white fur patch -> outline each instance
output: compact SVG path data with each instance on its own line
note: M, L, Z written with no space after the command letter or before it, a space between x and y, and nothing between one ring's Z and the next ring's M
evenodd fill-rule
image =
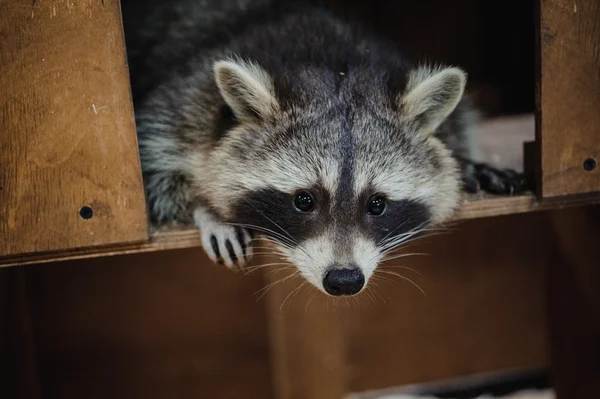
M222 96L238 118L242 120L252 119L257 114L263 118L269 118L275 115L279 110L279 106L275 96L272 79L266 71L256 64L239 60L227 60L214 63L215 80Z
M336 253L336 239L332 232L326 232L323 235L306 240L301 246L291 249L282 249L289 260L296 265L301 275L316 287L324 292L323 283L323 279L327 270L334 265L342 266L355 265L363 272L365 279L365 288L381 259L381 254L372 239L366 237L349 235L347 240L351 242L352 252L343 254Z
M419 118L421 124L419 133L426 134L433 133L456 107L462 98L466 83L466 74L461 69L453 67L447 68L437 68L423 65L410 73L406 92L401 100L403 114L402 117L411 120Z
M252 256L251 237L246 229L242 229L242 238L244 242L239 241L237 232L234 226L223 224L220 222L203 207L198 207L193 214L195 225L200 230L202 245L209 258L214 262L222 261L228 268L245 267ZM235 255L235 259L232 258L226 246L227 240L231 243ZM211 240L212 236L216 238L219 254L215 254ZM244 252L242 245L246 246L246 255Z

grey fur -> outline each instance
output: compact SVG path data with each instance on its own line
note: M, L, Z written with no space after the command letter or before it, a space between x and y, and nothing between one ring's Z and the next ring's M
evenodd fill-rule
M320 289L322 275L330 267L360 267L368 280L387 248L427 225L447 219L458 203L461 181L473 177L471 132L473 113L463 95L465 74L457 69L420 67L407 61L394 47L306 1L270 0L177 0L124 10L124 15L141 156L150 214L154 222L197 222L210 258L232 265L242 263L239 254L247 239L236 246L234 259L223 254L232 247L233 228L224 222L241 224L264 233L280 243L282 254L296 265L307 279ZM374 189L389 198L396 221L410 221L417 214L422 222L407 229L365 216L362 208ZM290 199L299 189L320 193L318 210L309 215L297 216ZM388 232L384 240L374 238L382 232Z

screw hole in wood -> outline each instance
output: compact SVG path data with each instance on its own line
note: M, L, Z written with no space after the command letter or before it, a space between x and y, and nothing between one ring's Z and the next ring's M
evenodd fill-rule
M93 210L91 207L87 206L83 206L79 211L81 218L86 219L84 220L91 219L93 216Z
M583 166L584 166L584 170L589 172L595 170L597 166L597 162L595 158L589 158L585 160Z

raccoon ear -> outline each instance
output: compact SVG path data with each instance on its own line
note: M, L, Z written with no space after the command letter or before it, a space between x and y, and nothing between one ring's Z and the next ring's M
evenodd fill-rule
M455 67L443 68L434 68L423 66L412 71L409 76L409 81L405 93L400 100L403 119L406 119L417 125L417 130L424 135L434 132L439 126L454 110L462 98L466 83L466 73L460 69Z
M274 89L272 80L268 73L258 65L240 61L219 61L214 64L215 79L222 97L232 110L235 116L242 121L271 118L279 109L279 105L275 97Z

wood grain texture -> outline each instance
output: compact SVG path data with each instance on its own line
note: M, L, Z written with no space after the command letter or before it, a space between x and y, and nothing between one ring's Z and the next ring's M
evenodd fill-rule
M7 257L0 257L0 267L23 265L39 263L130 254L196 247L201 247L200 235L196 229L186 226L175 226L151 232L149 240L144 242L102 246L98 247L39 253ZM555 197L542 200L538 200L532 195L526 195L514 197L507 197L481 194L464 196L460 207L450 222L515 214L519 214L567 208L600 203L600 192L562 197Z
M539 0L539 26L538 39L540 50L538 68L538 124L537 139L540 151L538 191L541 197L546 197L600 191L600 167L588 172L584 168L584 161L589 158L600 159L600 4L597 0Z
M283 270L266 273L267 297L267 314L269 326L272 373L272 381L276 399L329 399L342 398L345 392L345 377L346 373L345 358L344 331L340 324L340 313L329 307L326 299L315 289L303 283L293 271ZM264 259L262 263L281 262L275 259Z
M0 2L0 85L2 92L0 100L0 255L7 256L140 241L148 238L143 190L125 54L119 2L97 0L70 1L48 0L35 2L8 0ZM84 220L78 212L84 205L93 208L93 218Z

